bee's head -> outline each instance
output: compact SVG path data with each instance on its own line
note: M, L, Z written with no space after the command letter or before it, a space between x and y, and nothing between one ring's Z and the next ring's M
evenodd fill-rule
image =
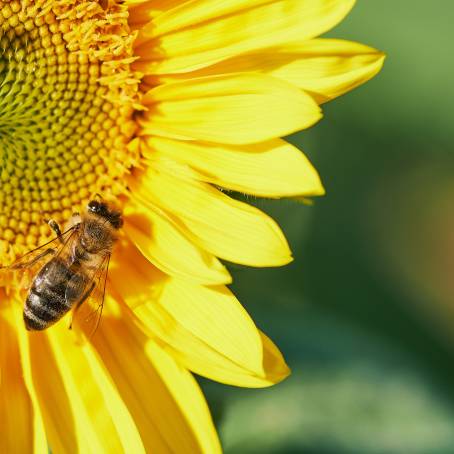
M123 221L120 212L109 207L109 205L103 201L91 200L87 206L87 211L101 217L106 219L115 229L119 229L123 225Z

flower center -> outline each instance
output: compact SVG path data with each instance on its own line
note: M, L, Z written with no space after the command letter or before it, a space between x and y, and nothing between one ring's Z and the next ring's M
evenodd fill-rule
M122 176L136 161L136 156L127 146L135 132L134 104L138 91L138 82L128 67L132 59L132 43L134 38L127 26L127 8L118 2L26 0L0 1L0 265L10 262L17 255L49 239L50 231L44 220L52 217L62 224L96 192L108 197L115 197L124 191Z

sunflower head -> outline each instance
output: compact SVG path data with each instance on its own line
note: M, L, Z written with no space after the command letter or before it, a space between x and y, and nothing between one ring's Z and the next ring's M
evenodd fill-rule
M51 219L62 225L76 212L96 212L117 227L125 220L111 257L110 247L97 269L82 240L77 244L81 252L74 261L63 254L55 261L70 274L81 270L84 259L89 261L91 276L80 280L92 284L71 307L64 282L46 286L47 300L71 308L89 309L95 294L106 298L102 321L95 335L78 344L63 321L39 332L26 332L22 317L24 298L18 299L16 280L0 281L0 452L48 452L50 445L53 452L168 452L219 453L221 449L207 406L191 372L234 386L267 387L284 379L290 372L278 348L259 330L227 286L232 278L220 259L244 265L263 267L284 265L292 260L290 248L278 224L262 211L231 196L229 190L268 198L317 196L325 193L319 176L304 154L281 137L309 127L321 118L321 104L344 93L378 73L384 56L369 47L347 41L315 38L341 21L355 1L345 0L0 0L0 271L16 269L4 267L29 250L41 257L36 247L50 239L51 231L44 221ZM51 242L51 255L59 251L65 237L59 236ZM103 201L120 209L110 213ZM96 193L103 197L93 202L86 206ZM56 308L46 305L47 316Z
M129 67L133 58L133 43L135 35L129 28L127 7L119 2L29 1L0 1L0 246L2 263L11 261L15 256L47 240L50 232L44 221L48 217L64 223L74 211L79 211L93 194L101 193L106 197L117 196L124 192L123 176L128 169L137 162L137 153L128 145L135 133L134 108L137 104L139 80Z

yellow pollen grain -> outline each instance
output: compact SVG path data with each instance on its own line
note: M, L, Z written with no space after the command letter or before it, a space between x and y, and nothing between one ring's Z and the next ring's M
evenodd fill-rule
M72 0L55 1L45 0L0 0L0 252L0 266L7 264L16 256L50 238L52 233L44 220L51 218L64 223L74 211L79 211L96 192L114 198L122 192L122 175L118 168L126 169L136 164L137 156L126 148L134 134L133 107L137 102L139 80L124 62L133 55L132 44L134 37L127 25L127 8L122 2L112 1L105 10L96 1ZM117 81L125 79L125 73L138 82L122 86ZM90 30L85 26L92 23Z

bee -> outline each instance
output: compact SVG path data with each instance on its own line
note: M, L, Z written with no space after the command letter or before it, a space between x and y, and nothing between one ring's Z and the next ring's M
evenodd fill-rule
M73 310L73 318L83 303L89 299L97 301L97 309L99 316L96 323L97 327L103 306L109 262L113 247L123 222L121 213L102 201L92 200L87 204L85 214L74 213L70 221L70 227L62 233L57 223L51 219L48 224L56 233L56 238L27 253L6 269L13 271L31 271L33 276L28 287L28 291L23 310L23 319L27 330L38 331L46 329L61 319L68 311Z

